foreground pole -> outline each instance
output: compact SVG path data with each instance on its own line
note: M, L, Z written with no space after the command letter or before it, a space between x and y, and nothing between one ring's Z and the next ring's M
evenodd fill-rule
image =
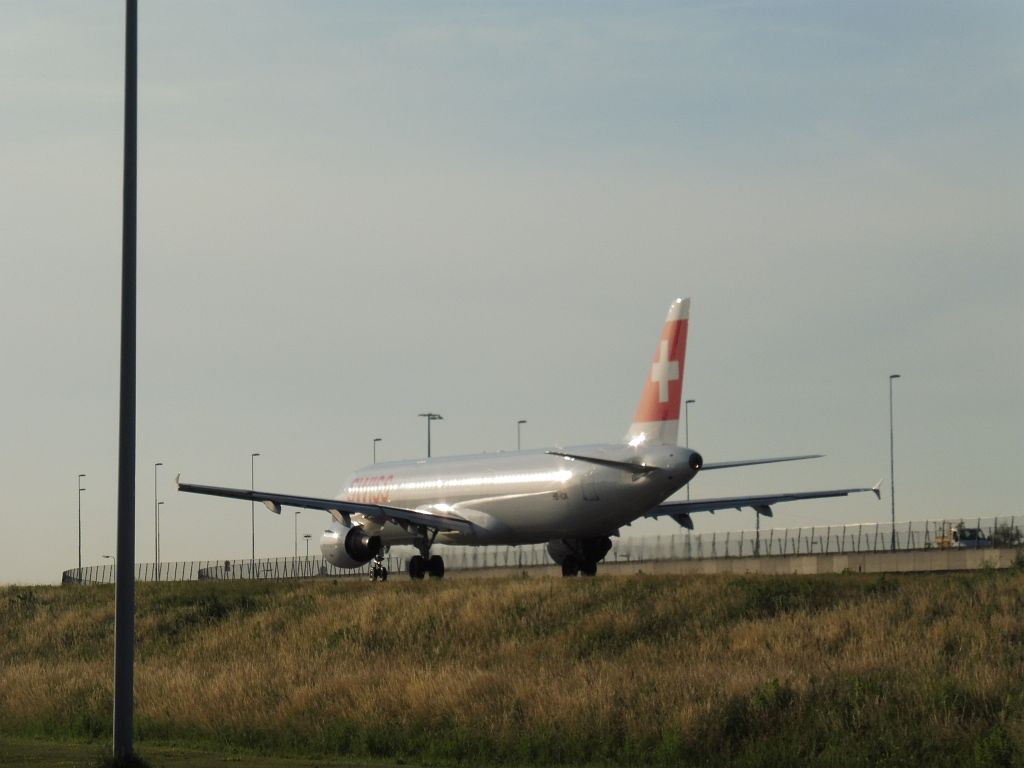
M890 495L891 501L891 551L895 551L896 547L895 522L894 481L894 443L893 420L893 380L900 378L900 374L894 374L889 376L890 436L890 455L891 465L890 469L891 487L891 491Z
M133 681L135 584L134 580L135 550L136 324L136 219L137 135L137 0L126 0L126 41L122 266L120 387L115 628L115 653L113 727L113 754L116 759L127 760L133 757Z

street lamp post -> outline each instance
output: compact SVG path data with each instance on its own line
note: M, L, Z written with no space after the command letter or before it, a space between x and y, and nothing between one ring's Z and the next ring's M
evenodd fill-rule
M157 542L157 560L156 567L157 579L159 580L161 568L160 563L159 536ZM159 530L160 508L164 505L165 501L159 501L157 504L157 526Z
M527 423L527 420L523 419L517 420L517 451L521 449L521 426Z
M78 565L79 571L82 567L81 550L81 493L86 489L81 486L81 479L87 476L84 474L79 474L78 477Z
M115 582L114 655L112 754L117 764L133 764L134 697L136 518L137 418L137 255L138 67L138 0L126 0L124 138L120 350L118 440L117 510Z
M889 378L890 443L890 466L891 490L890 494L891 502L891 551L895 551L896 547L895 532L895 512L894 489L894 441L893 418L893 380L901 377L900 374L891 374Z
M688 427L688 411L690 404L697 402L693 399L686 399L684 405L684 418L685 440L686 447L689 448ZM686 489L687 491L687 500L690 500L690 485L688 481Z
M298 516L301 510L297 509L296 508L294 516L294 542L293 557L297 559L297 522Z
M251 521L252 543L252 550L251 561L255 563L255 525L254 504L254 500L251 500ZM251 486L250 490L254 492L254 458L261 455L258 453L251 453Z
M377 443L381 442L383 438L377 437L373 439L373 463L375 464L377 460Z
M158 571L160 559L159 550L159 513L158 490L158 468L163 466L162 462L156 462L154 465L154 557L155 565Z
M309 541L311 537L311 534L306 533L308 534L304 534L304 537L306 545L306 556L308 559L309 555Z
M428 412L418 414L419 417L423 417L427 419L427 457L431 458L431 422L437 420L442 420L443 416L436 413Z

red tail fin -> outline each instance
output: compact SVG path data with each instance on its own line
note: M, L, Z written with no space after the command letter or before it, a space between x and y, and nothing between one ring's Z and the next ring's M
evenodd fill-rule
M626 438L632 443L676 444L682 398L684 369L690 300L677 299L670 307L655 354L654 360L647 377L633 423Z

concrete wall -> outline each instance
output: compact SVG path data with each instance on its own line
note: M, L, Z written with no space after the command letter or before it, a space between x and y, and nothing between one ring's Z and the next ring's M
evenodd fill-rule
M935 572L1012 567L1021 555L1021 549L969 549L929 550L761 557L723 558L696 560L669 560L638 562L602 562L598 568L599 574L793 574L858 573ZM533 576L560 576L561 572L557 565L523 568L495 567L475 570L449 571L446 577L504 576L521 570Z
M1011 567L1020 555L1018 549L949 549L945 550L930 550L804 555L799 556L726 558L694 561L656 561L640 563L602 563L598 570L603 573L690 573L707 574L730 573L796 574L914 572L950 571Z

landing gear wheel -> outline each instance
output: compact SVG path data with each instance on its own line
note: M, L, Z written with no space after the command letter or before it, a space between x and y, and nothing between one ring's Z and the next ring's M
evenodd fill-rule
M440 579L444 576L445 568L443 558L437 555L429 557L427 564L427 569L431 577Z
M408 568L408 572L411 578L415 580L423 579L426 571L426 564L422 556L416 555L409 560Z
M562 562L562 573L563 577L572 577L578 575L580 568L578 560L572 555L567 555Z
M370 579L373 583L378 580L382 581L386 581L388 576L388 568L384 565L382 556L378 555L373 560L370 565L369 572Z
M597 562L585 561L580 565L580 571L583 576L591 577L596 576L597 570Z

